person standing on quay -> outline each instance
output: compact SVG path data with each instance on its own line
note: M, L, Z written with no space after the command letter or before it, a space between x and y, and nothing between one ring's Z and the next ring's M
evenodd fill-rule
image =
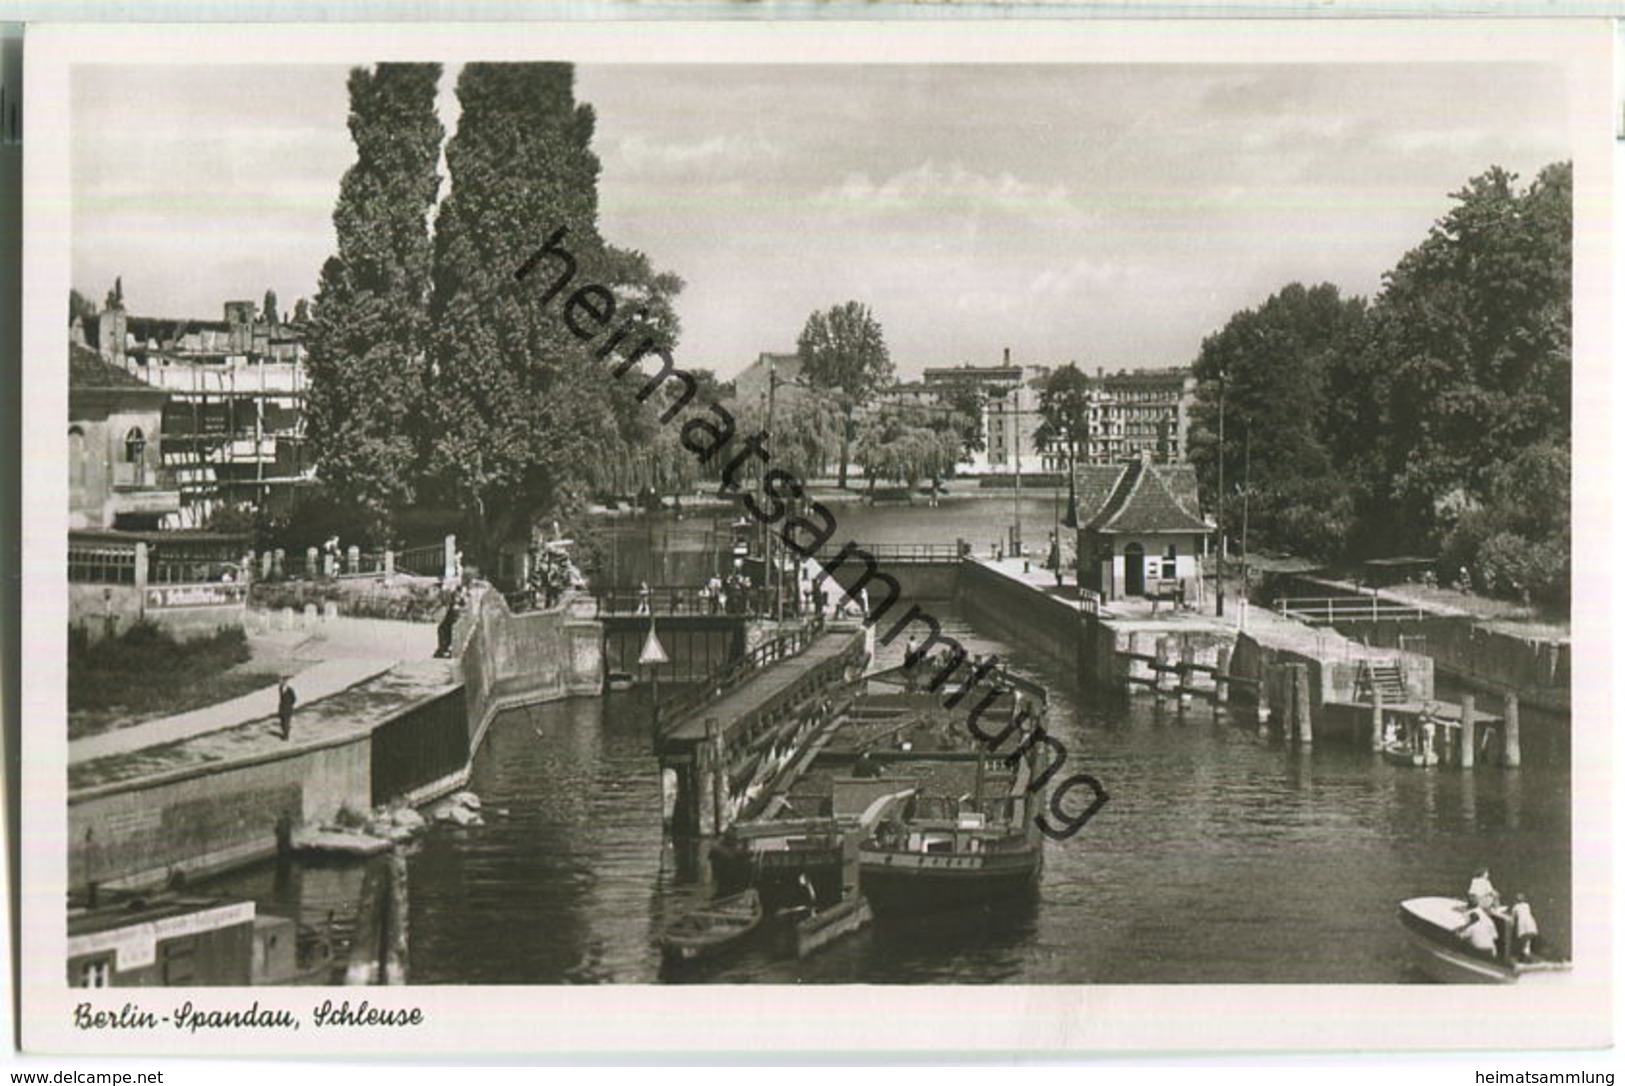
M289 741L291 734L291 724L294 708L298 697L285 676L279 680L278 716L280 732L280 736L283 741Z
M451 656L451 642L457 619L467 603L467 591L465 585L459 584L452 595L445 614L438 628L438 646L435 655L438 659Z

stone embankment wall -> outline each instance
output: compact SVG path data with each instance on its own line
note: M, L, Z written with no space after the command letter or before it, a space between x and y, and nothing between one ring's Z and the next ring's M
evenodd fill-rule
M601 681L601 630L597 621L571 616L567 610L511 614L499 594L487 592L470 614L457 663L462 680L427 698L415 697L374 725L319 743L244 759L209 763L69 794L69 880L76 887L92 880L103 885L145 886L162 883L176 874L195 875L262 859L275 853L277 825L284 817L294 826L328 822L345 806L361 811L390 796L376 795L375 782L421 803L462 785L490 721L504 709L581 694L598 694Z
M229 763L216 763L130 782L87 789L69 795L69 885L145 886L162 884L174 876L194 875L260 859L275 852L277 823L285 818L291 826L329 819L344 805L366 808L370 775L370 743L365 732L327 745Z
M1075 607L1040 590L990 569L976 561L967 559L954 568L959 572L958 603L978 626L985 626L1074 666L1088 677L1093 667L1087 658L1093 642L1089 625Z
M1339 623L1340 632L1376 646L1396 647L1400 635L1425 637L1426 652L1441 673L1470 686L1498 694L1517 693L1524 701L1561 712L1570 708L1571 654L1569 642L1518 636L1510 631L1488 628L1459 619L1441 618L1402 623L1368 622Z

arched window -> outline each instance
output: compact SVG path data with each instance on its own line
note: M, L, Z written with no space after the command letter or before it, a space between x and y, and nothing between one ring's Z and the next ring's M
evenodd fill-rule
M144 459L146 441L142 430L138 427L132 427L125 436L125 462L140 464Z
M83 430L78 426L71 426L69 433L69 458L70 492L75 494L82 493L86 483L87 470L85 436Z

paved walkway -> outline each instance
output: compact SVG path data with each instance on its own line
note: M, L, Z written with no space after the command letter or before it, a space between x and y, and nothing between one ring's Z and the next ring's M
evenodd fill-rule
M261 690L210 706L70 741L68 755L69 765L109 756L129 753L235 727L262 718L275 718L278 706L278 689L274 682ZM299 670L290 679L301 707L335 694L389 671L396 661L387 658L348 656L318 662Z

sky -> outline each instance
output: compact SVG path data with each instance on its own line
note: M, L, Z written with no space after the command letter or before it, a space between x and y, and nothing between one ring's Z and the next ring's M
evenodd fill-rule
M1205 336L1292 281L1334 283L1346 294L1375 295L1385 272L1422 239L1468 178L1498 164L1530 180L1544 164L1573 156L1564 74L1559 66L1437 63L1319 65L582 65L576 95L596 109L602 234L684 278L678 364L732 375L763 351L791 351L808 314L855 298L871 306L902 378L927 366L995 363L1007 347L1014 362L1131 369L1189 364ZM314 292L320 265L335 250L331 216L340 178L355 158L347 127L346 67L81 65L72 78L73 285L98 301L121 275L127 306L138 315L220 319L222 301L276 291L283 310ZM454 66L447 66L439 102L448 133L455 128Z

